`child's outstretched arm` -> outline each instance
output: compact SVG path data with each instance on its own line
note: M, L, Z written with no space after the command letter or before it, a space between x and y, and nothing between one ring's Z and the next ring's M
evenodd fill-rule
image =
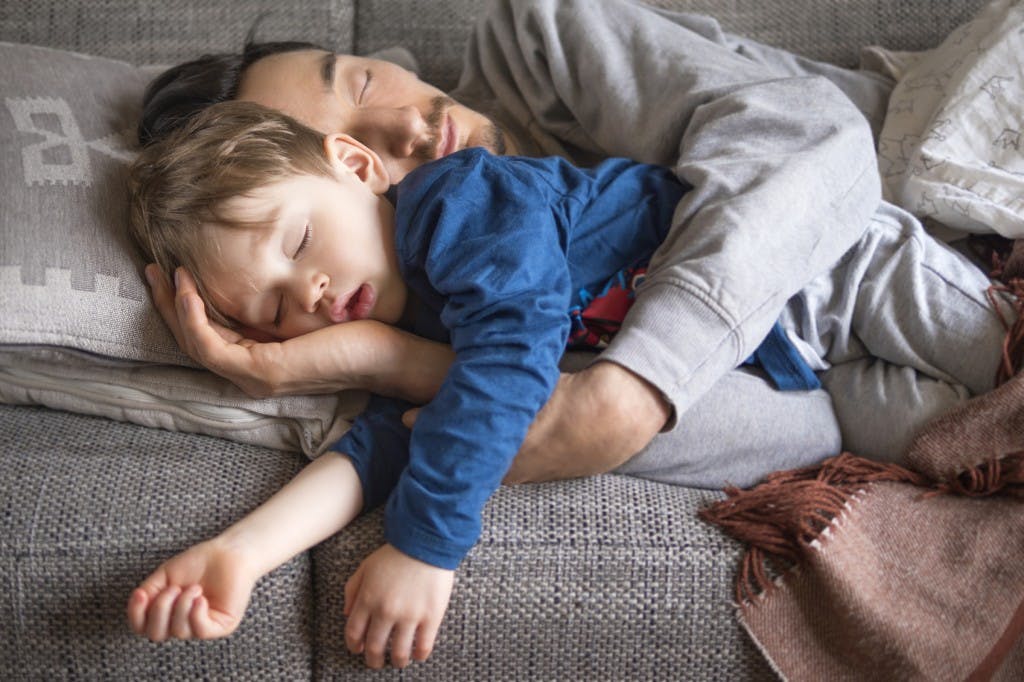
M362 488L357 474L349 458L336 452L327 452L306 467L291 481L260 507L213 539L196 545L162 564L130 596L127 609L128 620L133 631L154 641L195 638L206 639L228 636L236 629L243 615L256 580L296 555L341 530L361 511L363 504Z

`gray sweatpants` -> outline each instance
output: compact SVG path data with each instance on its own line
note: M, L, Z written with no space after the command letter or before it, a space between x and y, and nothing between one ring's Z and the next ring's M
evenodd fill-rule
M883 203L861 241L828 273L814 280L787 304L780 322L805 342L812 353L831 368L820 373L822 382L831 395L847 450L874 459L898 462L914 434L925 423L972 396L992 389L1006 331L986 293L992 281L965 256L927 234L917 219L898 207ZM1003 294L995 298L1006 321L1015 320L1015 313Z
M787 303L780 320L819 375L828 394L821 391L793 393L773 391L755 371L732 372L680 419L680 427L668 437L659 436L642 452L616 471L663 482L714 488L727 483L749 487L771 471L813 464L844 449L876 460L899 461L911 438L923 424L972 396L992 389L1005 331L985 292L992 282L965 256L927 234L916 217L897 207L883 203L861 240L828 272L815 279ZM825 409L808 409L808 402L827 402L831 398L842 439L840 443ZM996 300L1008 322L1016 313L1001 294Z

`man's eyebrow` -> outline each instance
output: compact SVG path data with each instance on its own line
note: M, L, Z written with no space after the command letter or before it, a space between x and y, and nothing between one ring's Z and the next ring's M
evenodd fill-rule
M320 74L322 83L325 89L334 89L335 70L337 59L337 54L333 52L325 52L320 61Z

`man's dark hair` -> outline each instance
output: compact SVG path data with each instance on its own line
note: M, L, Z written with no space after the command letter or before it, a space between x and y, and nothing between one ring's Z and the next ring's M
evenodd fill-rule
M256 24L250 30L240 53L227 53L208 55L174 66L160 74L148 85L143 98L143 107L137 131L139 142L144 146L183 126L199 112L213 104L235 98L244 72L253 63L269 55L302 50L326 50L312 43L293 41L255 43Z

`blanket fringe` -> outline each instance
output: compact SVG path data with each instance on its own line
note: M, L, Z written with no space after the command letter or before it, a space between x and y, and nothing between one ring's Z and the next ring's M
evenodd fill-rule
M974 468L965 471L950 480L937 485L934 490L925 495L930 496L948 494L975 497L988 496L998 494L1024 499L1024 450L998 459L992 459Z
M847 506L851 498L867 484L882 481L907 483L922 488L925 497L946 494L978 496L1001 493L1024 498L1024 451L1006 457L989 461L948 481L938 483L923 475L895 464L876 462L847 453L825 460L822 465L772 474L762 483L748 490L729 487L725 489L727 497L699 511L700 518L719 527L748 548L741 560L735 588L736 603L750 603L758 596L774 589L771 571L778 573L801 562L814 543Z

